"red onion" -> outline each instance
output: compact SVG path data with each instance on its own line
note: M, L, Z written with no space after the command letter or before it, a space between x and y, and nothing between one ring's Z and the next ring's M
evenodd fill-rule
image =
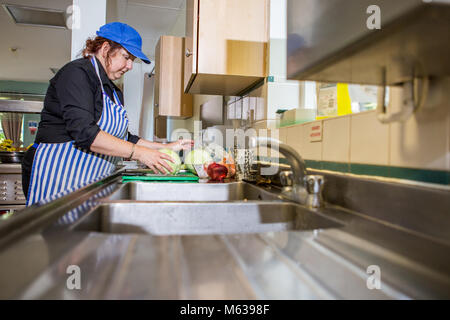
M208 166L207 171L208 176L214 181L223 181L224 177L225 179L228 173L228 170L226 166L213 162Z

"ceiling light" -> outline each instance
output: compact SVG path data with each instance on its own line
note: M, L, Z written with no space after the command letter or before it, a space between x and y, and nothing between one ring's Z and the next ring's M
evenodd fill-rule
M6 11L16 24L35 26L45 27L49 27L62 28L67 29L66 22L66 13L60 10L48 9L32 7L23 6L7 4L3 4L3 6Z

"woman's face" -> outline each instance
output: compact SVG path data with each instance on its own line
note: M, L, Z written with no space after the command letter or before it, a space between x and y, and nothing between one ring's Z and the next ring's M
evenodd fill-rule
M104 67L109 79L112 80L116 80L120 78L127 72L132 69L135 57L129 54L123 47L117 50L110 56L109 63L105 63ZM104 52L108 52L106 51L109 50L109 45L101 49L105 49ZM107 60L106 54L102 54L106 62L106 58Z

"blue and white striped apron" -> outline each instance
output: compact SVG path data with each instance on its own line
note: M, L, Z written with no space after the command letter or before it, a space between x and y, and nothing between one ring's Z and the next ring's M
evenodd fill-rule
M100 154L76 147L73 141L63 143L39 143L34 157L27 200L27 207L38 202L47 202L56 199L101 179L109 175L114 171L119 158ZM128 131L128 118L125 111L114 89L114 101L111 100L105 92L101 80L98 66L95 57L91 57L91 61L94 66L101 85L103 98L103 108L101 116L97 124L102 130L120 139L126 140Z

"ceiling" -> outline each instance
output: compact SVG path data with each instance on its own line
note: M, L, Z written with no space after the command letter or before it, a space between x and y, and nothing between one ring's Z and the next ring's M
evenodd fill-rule
M16 25L2 7L0 7L0 79L5 80L44 81L49 80L52 75L49 67L59 67L70 59L71 33L69 30L44 27L36 27ZM56 9L65 11L67 7L71 5L72 0L8 0L4 3L36 7ZM11 52L10 48L17 48L17 52Z
M0 80L30 81L37 82L45 82L52 78L53 74L49 68L60 68L71 59L71 31L66 29L60 29L45 27L37 27L16 25L1 6L0 8ZM160 35L170 34L177 21L185 15L185 0L108 0L108 10L114 13L108 17L112 21L121 21L129 24L138 30L143 39L143 50L150 58L154 58L154 50ZM4 3L51 9L64 10L72 4L72 0L5 0ZM14 53L11 48L18 48Z
M170 35L173 28L177 20L181 15L185 15L185 4L186 0L135 0L131 1L128 1L125 14L121 16L118 16L119 20L128 24L136 28L143 38L143 51L152 59L154 59L154 53L157 42L161 35Z

